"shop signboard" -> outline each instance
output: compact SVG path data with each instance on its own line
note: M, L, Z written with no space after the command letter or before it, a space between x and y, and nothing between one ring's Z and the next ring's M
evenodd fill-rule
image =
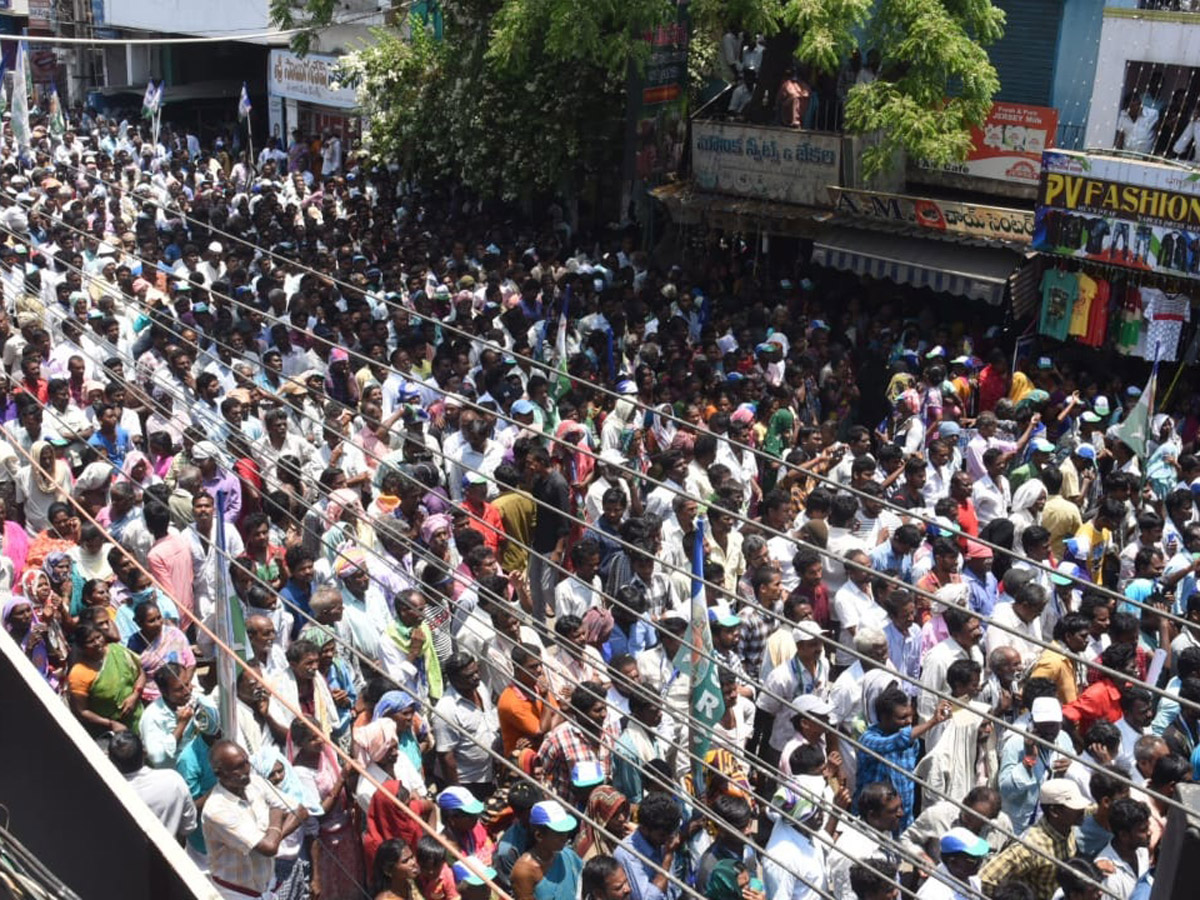
M358 106L356 90L339 82L337 78L339 61L336 56L309 54L303 57L285 50L272 49L268 65L268 94L333 108L352 109Z
M1047 151L1044 155L1035 213L1034 248L1043 252L1166 274L1200 276L1200 173L1187 168L1139 160L1067 151Z
M29 16L28 26L30 30L41 31L50 31L53 26L53 5L52 0L29 0L28 10Z
M913 226L928 230L980 239L1022 244L1030 244L1034 230L1034 215L1032 211L945 200L835 187L829 187L829 192L834 208L840 216Z
M841 151L841 138L837 135L783 128L697 120L692 125L692 162L694 183L702 190L773 201L824 207L832 205L828 187L839 182Z
M1058 123L1058 111L1051 108L1003 102L995 102L982 126L972 127L972 149L964 162L939 165L926 161L919 163L926 170L1033 186L1039 182L1041 160L1043 151L1054 146Z

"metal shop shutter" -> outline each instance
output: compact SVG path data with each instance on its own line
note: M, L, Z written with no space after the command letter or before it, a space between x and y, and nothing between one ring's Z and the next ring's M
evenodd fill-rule
M1006 12L1005 36L987 49L999 76L1001 85L997 100L1050 107L1060 27L1063 7L1060 0L995 0L995 5Z

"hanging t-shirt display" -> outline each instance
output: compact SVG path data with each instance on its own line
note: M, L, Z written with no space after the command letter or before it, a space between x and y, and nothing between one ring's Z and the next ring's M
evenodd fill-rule
M1160 361L1175 361L1184 323L1190 320L1191 298L1183 294L1167 294L1155 288L1142 288L1141 292L1145 318L1147 323L1143 357L1152 360L1156 352Z
M1080 272L1077 278L1078 292L1072 309L1068 331L1068 335L1082 338L1087 332L1091 307L1097 293L1097 282L1086 274Z
M1096 294L1091 303L1086 333L1080 339L1081 343L1091 347L1098 348L1104 344L1108 329L1109 311L1111 292L1109 282L1102 280L1096 280Z
M1115 350L1122 355L1134 355L1142 338L1144 330L1143 326L1142 303L1139 288L1127 286L1116 321Z
M1062 341L1066 339L1073 307L1078 291L1078 282L1074 274L1053 267L1044 273L1040 287L1043 299L1039 329L1041 334Z

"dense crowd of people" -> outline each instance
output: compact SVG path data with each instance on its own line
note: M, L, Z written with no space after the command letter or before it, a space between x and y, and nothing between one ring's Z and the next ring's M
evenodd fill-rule
M826 289L818 272L770 280L730 243L689 268L660 265L623 233L578 234L555 207L537 222L491 220L461 195L413 190L396 167L373 167L351 145L333 169L306 154L264 153L255 167L166 129L157 145L127 123L90 116L59 137L37 126L27 159L7 145L0 174L0 503L4 629L225 897L485 899L498 888L517 900L889 900L897 896L1007 900L1145 900L1177 785L1192 780L1200 706L1200 529L1195 407L1145 421L1138 385L1042 355L1017 364L996 333L937 319L910 298L875 305ZM218 659L239 652L236 684L218 685ZM697 701L704 676L719 686L720 701Z

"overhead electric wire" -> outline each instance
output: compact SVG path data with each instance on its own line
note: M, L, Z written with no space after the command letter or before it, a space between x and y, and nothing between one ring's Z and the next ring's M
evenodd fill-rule
M971 610L971 614L983 623L1020 638L1026 642L1047 650L1057 653L1074 662L1081 663L1117 681L1135 681L1140 685L1161 697L1167 697L1181 705L1191 706L1200 709L1200 704L1195 704L1154 685L1131 678L1126 674L1109 669L1097 661L1072 652L1065 645L1055 646L1052 642L1026 634L1005 623L995 621L993 617L976 612ZM733 510L722 510L730 517L770 535L784 538L794 543L799 547L805 547L823 556L844 564L845 560L832 551L818 545L803 541L783 531L769 527L763 522L757 522ZM625 465L606 463L621 471L643 479L647 483L666 489L678 497L702 503L706 502L703 498L695 497L660 480L653 479ZM928 599L933 603L948 605L934 594L907 583L897 576L876 572L874 577L881 579L897 587L903 588L916 595ZM499 411L491 411L474 401L460 398L464 408L468 408L507 422L518 427L523 427L523 423L517 422L512 416ZM276 318L252 305L223 294L210 291L209 293L228 301L235 306L252 311L266 318ZM1165 611L1144 603L1123 598L1125 602L1148 609L1164 617L1177 619L1186 626L1190 625L1187 620L1174 616ZM573 453L581 451L579 446L558 437L542 434L543 438L566 448ZM591 523L579 517L560 510L555 512L585 527L591 527ZM393 372L398 372L389 366L384 366L354 351L347 351L357 356L369 365L375 365ZM742 602L774 618L779 618L779 614L747 601ZM0 226L0 232L5 232L32 245L29 238L25 238L5 226ZM846 648L835 640L822 636L821 640L847 652L852 652L850 648ZM610 534L609 538L625 547L636 549L633 545ZM322 341L332 347L340 346L331 341L314 336L315 340ZM280 375L281 381L287 380L299 384L295 378ZM94 280L94 276L79 269L80 274ZM144 264L150 262L143 258L130 255ZM449 395L446 391L439 387L430 389ZM171 331L166 325L158 322L159 327ZM119 293L137 303L143 302ZM691 577L689 573L679 569L680 573ZM555 566L561 571L567 572L562 566ZM67 225L68 228L79 231L72 226ZM666 565L665 561L659 560L660 564ZM932 689L922 686L925 691ZM318 425L323 427L323 423L318 421ZM234 352L232 347L224 346ZM541 502L534 498L535 503Z
M615 400L625 399L637 409L651 413L673 423L691 428L691 424L672 412L665 413L630 396L622 394L601 384L584 381L568 373L559 372L547 363L495 344L443 320L418 311L414 308L387 300L386 291L370 292L349 283L334 275L324 273L298 261L257 244L153 198L139 198L121 184L105 180L81 167L62 164L67 168L86 175L109 188L131 194L135 203L145 204L197 225L206 231L237 242L264 256L280 261L341 288L348 288L357 294L370 294L375 301L389 308L405 310L409 316L435 324L441 330L465 338L473 344L481 344L557 377L566 376L573 385L581 385ZM1034 560L1017 551L968 533L952 522L950 527L925 512L900 507L889 499L869 496L848 484L844 485L829 477L773 456L758 448L741 445L757 458L791 471L796 471L836 490L877 503L903 517L914 518L928 525L933 525L958 537L968 539L1047 573L1066 578L1079 587L1094 590L1122 602L1146 609L1146 604L1126 598L1123 594L1070 573L1059 572L1056 568L1040 561ZM372 360L353 350L345 348L350 355L408 378L406 374ZM1182 624L1185 619L1170 612L1155 610ZM547 328L544 337L548 339L550 319L546 317ZM175 275L180 281L188 280ZM290 327L290 323L277 319Z
M910 778L916 783L929 790L936 795L946 796L922 779L915 778L906 770L882 756L876 752L867 748L850 736L840 733L836 733L839 741L843 740L855 747L858 752L864 752L882 762L885 766L893 769L903 775ZM1065 757L1073 759L1078 761L1090 768L1095 766L1095 764L1066 752L1062 751L1054 745L1050 744L1031 732L1022 732L1001 720L982 713L976 713L986 718L990 718L999 724L1007 728L1017 734L1023 734L1028 738L1043 744L1054 749ZM347 649L355 655L366 661L368 665L390 678L391 676L386 673L380 666L356 648L347 644ZM820 722L816 717L794 708L794 701L780 696L772 694L776 699L780 700L782 704L791 709L794 713L804 715L814 721ZM962 704L956 699L939 691L922 686L922 689L926 690L943 700L947 700L954 705L962 707ZM759 768L769 774L773 775L778 774L786 776L777 767L769 767L759 758ZM1033 851L1037 853L1037 848L1033 848L1025 842L1021 836L1012 833L1007 835L1017 842L1024 844ZM851 648L848 652L862 660L871 662L877 665L873 660L859 653ZM970 811L970 808L952 798L946 797L946 799L958 806L964 811ZM747 681L754 685L759 685L764 692L769 693L764 685L747 675ZM512 611L514 615L520 619L523 614L526 615L519 607L514 607ZM378 557L378 553L372 548L362 545L360 549L373 553ZM716 769L702 760L698 760L700 764L720 774ZM907 855L907 852L895 841L897 850L903 855ZM706 657L711 661L718 665L722 665L719 659L712 657ZM312 617L306 614L293 604L287 604L292 606L303 614L312 621ZM344 639L339 636L335 635L334 639L344 644L348 643ZM755 795L757 798L762 800L767 806L771 806L770 801ZM905 677L903 673L893 672L899 679ZM534 621L534 628L545 628ZM703 654L703 648L692 648ZM837 646L835 642L831 642L826 638L822 637L823 641L833 643ZM662 628L658 623L651 623L657 628ZM677 719L677 714L673 712L670 715ZM694 717L688 717L688 721L694 721ZM328 626L321 625L322 628L328 630ZM1005 833L1003 829L997 828L1001 833ZM690 647L692 646L681 641L686 646ZM229 554L225 553L225 557L229 558ZM468 515L474 515L468 510ZM42 409L48 409L44 405ZM615 604L615 598L611 598ZM674 745L678 748L682 745ZM525 548L532 551L532 548ZM705 582L707 585L712 583ZM694 754L688 754L694 757ZM285 599L280 597L281 600Z

